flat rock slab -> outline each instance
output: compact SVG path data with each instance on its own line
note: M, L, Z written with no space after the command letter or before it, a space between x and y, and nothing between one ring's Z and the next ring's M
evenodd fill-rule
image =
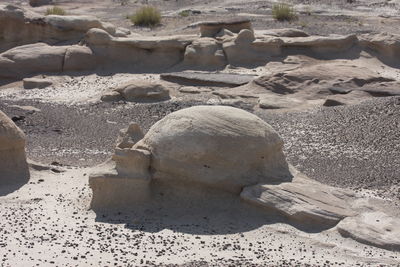
M346 218L339 223L337 227L340 234L345 237L349 237L359 242L389 250L400 251L400 218L396 218L388 215L382 212L367 212L354 217L350 217Z
M202 25L207 26L219 26L230 25L234 25L238 24L247 23L251 22L251 20L247 18L234 18L232 19L223 20L211 21L206 21L198 22L197 25L202 26Z
M32 89L36 88L41 89L51 86L53 83L53 82L47 79L41 78L27 78L23 79L23 87L26 89Z
M357 215L354 211L350 209L349 199L354 196L352 193L336 188L325 185L306 179L299 181L274 185L258 185L246 187L242 190L241 198L251 203L256 204L268 210L277 211L289 219L303 225L312 225L333 226L345 217Z
M186 72L176 72L174 73L165 73L160 75L161 79L185 85L213 86L234 87L246 84L256 78L256 76L250 75L237 74L217 73L208 73Z

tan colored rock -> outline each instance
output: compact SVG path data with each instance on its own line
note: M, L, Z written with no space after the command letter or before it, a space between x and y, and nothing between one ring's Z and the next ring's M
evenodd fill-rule
M156 83L146 81L142 80L134 80L126 83L113 90L120 94L122 99L126 101L133 102L155 102L164 101L170 99L169 92L163 85ZM107 96L102 98L103 101L111 100L114 101L117 99L117 95L113 93L113 95L107 94Z
M0 5L0 40L3 40L0 44L0 53L14 47L29 44L40 42L44 42L50 44L55 44L65 41L78 43L84 36L87 31L92 28L99 28L108 32L112 35L116 33L115 27L111 24L102 22L95 17L87 16L61 16L53 15L45 16L26 10L22 7L11 5Z
M26 160L25 149L26 139L24 134L14 123L11 119L7 117L4 113L0 111L0 185L5 185L24 182L29 178L29 174L28 165Z
M293 108L302 104L302 101L298 99L285 97L286 96L268 95L264 95L260 97L259 102L259 107L265 109L278 109L289 108Z
M226 29L234 33L239 33L241 30L246 29L252 30L252 26L250 20L248 19L244 19L238 18L240 19L236 19L228 20L203 22L197 23L200 27L201 38L202 37L213 37L217 34L223 29Z
M282 149L283 143L278 134L266 123L258 117L240 109L224 106L198 106L181 110L170 114L152 126L143 139L134 145L133 149L141 149L150 151L152 155L151 168L153 172L153 179L172 180L184 181L189 183L200 184L221 189L226 191L239 193L242 187L258 183L267 183L290 180L291 176ZM247 145L241 147L242 143Z
M349 200L355 200L355 195L349 191L328 186L309 179L305 177L295 177L292 182L274 185L262 184L253 186L245 187L241 194L241 198L249 202L257 205L269 211L277 211L291 220L302 225L318 225L328 227L336 224L345 217L357 215L349 204Z
M310 35L305 32L301 30L293 28L285 28L281 29L272 29L268 30L256 31L257 34L268 35L279 37L307 37Z
M251 34L247 31L243 31L241 36L238 35L234 40L223 43L223 49L227 58L229 64L235 66L257 66L264 65L274 56L280 55L282 51L281 46L283 42L279 38L271 37L265 37L261 39L253 40Z
M396 34L384 33L380 33L376 34L365 34L360 36L360 44L364 47L372 50L378 53L378 56L382 57L386 60L392 61L396 61L400 54L400 35Z
M24 79L23 80L23 87L26 89L33 89L35 88L42 89L52 85L53 83L51 80L43 78L26 78Z
M354 46L358 45L358 39L356 35L348 35L344 36L340 35L331 35L329 36L319 36L299 37L295 38L287 37L279 37L283 42L282 46L289 48L307 48L316 53L321 54L327 54L327 56L331 56L326 53L339 53L346 52Z
M199 68L202 69L217 69L221 68L225 66L227 62L224 53L222 49L222 45L218 43L215 39L211 38L200 38L193 41L192 44L188 45L185 51L183 64L186 68L195 69Z
M117 141L117 148L123 149L128 148L132 148L132 146L143 138L144 136L143 132L138 124L134 123L131 123L127 129L124 129L120 131L120 135Z
M136 36L130 36L126 38L118 37L120 38L113 37L103 30L97 29L92 29L86 33L85 42L96 55L97 63L103 67L109 67L115 70L132 71L152 71L150 72L162 71L176 65L181 62L185 52L185 48L194 40L198 37L194 36L172 36L158 37Z
M254 32L250 30L246 29L242 29L238 34L235 40L235 43L240 44L249 44L255 41L255 39Z
M395 251L400 251L400 231L399 224L400 218L390 216L383 212L379 211L372 211L363 213L357 216L346 218L339 223L337 227L340 234L345 237L349 237L359 242L385 249Z
M90 49L86 47L78 46L52 46L42 43L36 43L17 47L0 54L0 77L7 78L22 78L36 73L57 72L67 71L90 70L96 65Z

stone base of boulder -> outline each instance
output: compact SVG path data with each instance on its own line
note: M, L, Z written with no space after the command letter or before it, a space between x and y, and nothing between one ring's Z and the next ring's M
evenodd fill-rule
M270 211L276 211L294 222L303 225L314 225L330 227L336 225L339 221L348 216L353 216L357 214L349 204L349 200L356 197L351 192L322 184L304 177L300 174L296 174L292 182L278 184L276 185L258 185L245 187L240 195L242 199Z
M149 180L141 179L135 179L127 177L118 177L120 176L105 173L101 176L91 176L89 180L89 184L93 192L92 200L90 206L94 210L112 209L115 210L119 208L123 209L147 203L151 200L150 193Z

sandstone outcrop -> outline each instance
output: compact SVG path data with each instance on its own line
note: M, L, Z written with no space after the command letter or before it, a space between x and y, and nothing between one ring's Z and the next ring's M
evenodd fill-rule
M217 34L223 29L225 29L235 33L237 33L244 29L247 29L252 30L252 26L250 20L248 19L242 19L238 18L240 19L234 19L223 21L215 21L201 22L197 23L198 26L199 24L201 37L213 37Z
M173 73L164 73L160 75L161 79L168 81L175 82L181 84L211 86L222 86L233 87L249 83L251 81L256 77L252 75L237 74L221 73L211 73L189 72L175 72Z
M29 173L27 161L26 162L25 147L26 139L24 134L14 123L11 119L7 117L4 113L0 111L0 185L6 185L25 182L29 177Z
M76 71L93 69L95 63L92 52L89 48L82 46L50 46L44 43L37 43L17 47L0 54L0 78L21 78L35 74L51 72ZM46 65L42 63L46 61Z
M349 237L362 243L394 251L400 251L400 237L399 218L390 216L383 212L379 211L372 211L363 213L357 216L345 218L337 226L339 233L345 237Z
M112 91L107 93L100 98L104 101L115 101L124 100L130 102L155 102L164 101L170 99L169 92L163 85L142 80L133 80L119 86Z
M206 202L219 203L227 200L232 206L239 197L249 204L259 207L261 213L280 214L296 226L311 232L333 227L344 236L350 237L363 243L388 249L398 249L399 233L395 225L398 218L381 213L378 208L370 206L369 200L349 190L336 188L314 181L289 166L282 151L283 144L278 134L266 123L255 115L239 109L223 106L196 106L171 113L152 126L145 136L139 126L134 123L121 132L112 159L97 168L98 172L89 176L89 184L93 191L91 206L95 211L110 208L124 208L139 210L149 207L184 207L188 203L207 206Z
M355 195L349 191L328 186L309 179L305 178L300 174L295 176L292 182L288 183L283 183L276 185L270 185L262 184L244 188L241 194L241 198L247 201L255 204L267 210L276 211L294 222L306 225L320 225L326 227L330 227L334 226L340 221L346 217L353 216L357 214L348 203L355 200Z
M100 29L90 29L86 35L85 40L86 45L91 48L96 57L98 63L105 67L112 67L116 69L144 72L143 71L155 72L167 69L181 62L184 55L186 46L190 44L197 37L193 36L180 36L152 37L138 36L126 38L113 37L105 31Z
M87 31L92 28L97 28L102 29L113 35L116 33L116 28L111 24L102 22L95 17L87 16L63 16L53 15L45 16L26 10L21 7L10 5L0 5L0 53L14 47L39 42L43 42L49 44L59 44L60 42L77 43L82 39Z

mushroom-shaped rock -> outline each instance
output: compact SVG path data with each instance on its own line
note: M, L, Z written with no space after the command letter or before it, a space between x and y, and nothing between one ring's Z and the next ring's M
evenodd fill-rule
M25 181L28 177L29 173L26 159L25 150L25 136L23 132L16 126L12 120L7 117L4 113L0 111L0 185L19 183Z
M253 114L237 108L222 106L196 106L171 113L151 127L143 139L132 148L147 150L152 154L151 168L153 172L153 179L159 179L180 180L184 182L195 183L219 188L228 191L238 193L243 187L260 183L268 184L276 182L289 181L291 177L285 157L282 151L283 141L271 126Z

